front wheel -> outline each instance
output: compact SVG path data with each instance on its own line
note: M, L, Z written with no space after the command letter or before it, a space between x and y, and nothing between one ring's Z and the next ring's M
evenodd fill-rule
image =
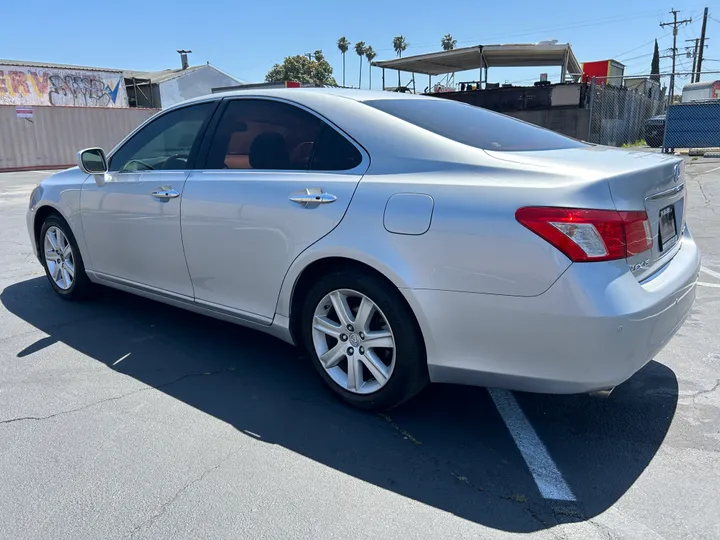
M52 214L44 222L40 232L39 247L43 264L48 279L52 287L62 298L72 300L85 297L91 292L92 284L84 271L84 265L74 236L67 223L58 215Z
M374 277L349 271L342 271L322 277L307 293L301 317L303 339L316 371L335 394L356 407L371 410L389 409L398 405L417 394L428 383L427 364L423 339L413 314L400 293L395 287Z

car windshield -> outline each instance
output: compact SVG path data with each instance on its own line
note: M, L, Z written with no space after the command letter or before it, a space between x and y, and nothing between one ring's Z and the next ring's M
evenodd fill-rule
M380 99L364 101L367 105L449 139L484 150L507 151L531 151L575 148L587 146L582 142L531 124L475 106L440 98L427 99Z

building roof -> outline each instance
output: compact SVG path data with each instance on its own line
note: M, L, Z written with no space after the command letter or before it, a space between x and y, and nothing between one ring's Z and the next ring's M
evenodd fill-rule
M55 69L78 70L94 71L118 73L122 72L124 70L118 69L105 68L60 64L56 64L44 62L37 62L17 60L0 59L0 65L24 67L47 68Z
M582 69L569 44L562 44L551 41L529 44L514 44L480 45L389 60L372 62L374 66L402 71L433 75L439 75L477 69L481 67L483 60L486 67L524 67L562 65L567 61L567 72L573 74L581 74Z
M184 70L180 68L174 69L169 69L151 72L142 71L124 70L123 73L125 78L148 79L153 83L160 83L197 70L203 67L208 67L205 65L198 66L190 66Z
M196 66L190 66L184 70L180 68L174 69L169 69L152 72L138 71L124 70L123 74L126 79L136 78L134 79L149 80L155 84L164 82L184 75L197 70L208 67L238 82L238 84L244 82L239 79L230 75L223 71L208 63Z

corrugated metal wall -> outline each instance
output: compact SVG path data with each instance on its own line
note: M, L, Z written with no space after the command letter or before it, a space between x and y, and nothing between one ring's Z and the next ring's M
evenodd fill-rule
M33 118L17 118L15 106L0 106L0 170L31 168L43 168L75 164L77 151L87 147L98 146L103 148L106 152L110 150L138 125L158 111L154 109L73 107L33 106Z

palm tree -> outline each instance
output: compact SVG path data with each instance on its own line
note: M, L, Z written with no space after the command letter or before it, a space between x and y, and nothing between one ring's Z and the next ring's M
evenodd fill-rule
M446 34L441 40L441 45L444 51L449 51L454 49L457 44L457 40L453 38L451 34ZM454 84L454 78L455 72L450 76L446 77L446 83L450 83L451 79Z
M355 44L354 48L356 53L360 58L359 84L358 87L361 88L362 74L362 59L365 54L366 47L364 41L360 41Z
M447 34L442 38L441 43L442 47L444 51L448 51L452 50L456 47L457 43L457 40L453 38L451 34Z
M408 45L406 38L402 35L393 38L393 47L398 57L402 57L402 53L407 49ZM400 75L400 71L398 69L398 88L401 84Z
M365 50L365 56L367 60L368 64L369 76L369 89L373 88L372 87L372 79L371 77L372 71L371 71L373 59L376 57L376 53L370 45Z
M343 88L345 85L345 53L349 50L350 43L344 35L343 37L339 38L337 42L338 49L339 49L342 55L343 67Z

